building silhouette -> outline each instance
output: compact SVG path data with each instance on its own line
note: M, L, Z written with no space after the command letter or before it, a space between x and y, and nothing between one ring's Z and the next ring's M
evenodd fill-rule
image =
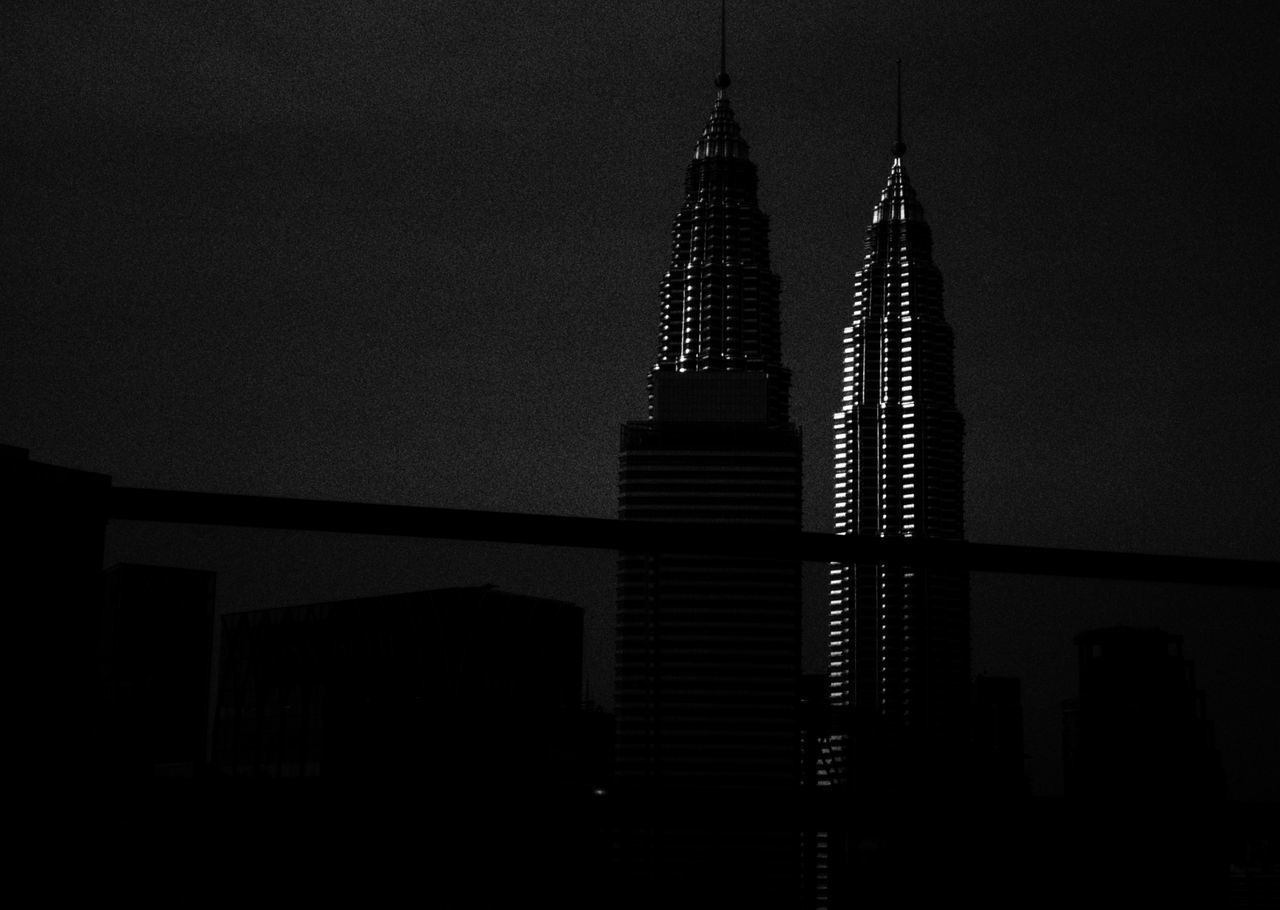
M1222 796L1221 768L1205 706L1205 693L1196 687L1193 663L1183 655L1183 638L1158 629L1120 626L1086 631L1075 638L1080 663L1079 696L1064 706L1064 786L1067 797L1093 801L1165 801L1173 797L1196 802Z
M414 887L430 901L456 902L460 889L479 902L508 900L508 892L529 891L555 896L557 905L578 906L592 870L605 867L605 827L594 818L600 738L608 735L607 714L583 710L580 687L583 610L576 604L510 593L483 586L431 590L227 614L223 619L212 781L229 839L261 844L276 880L298 886L306 896L333 892L365 899L370 889Z
M1223 906L1227 883L1223 774L1202 692L1196 686L1193 663L1183 655L1182 638L1159 629L1118 626L1087 631L1075 637L1080 669L1078 698L1064 703L1064 781L1067 804L1073 815L1074 848L1085 884L1120 901L1149 898L1192 906Z
M105 526L111 483L110 476L34 461L25 448L0 444L0 495L3 499L6 531L0 549L11 617L17 678L31 680L33 691L14 701L15 721L22 742L40 745L38 750L27 750L15 757L15 774L26 780L48 782L50 804L44 808L50 818L61 817L61 804L73 805L103 766L101 703L95 694L99 687L99 637ZM39 608L18 608L24 601Z
M888 178L865 234L862 266L855 276L851 323L844 329L842 403L835 415L835 533L891 538L960 539L963 534L962 444L963 421L955 403L952 331L944 319L942 278L932 259L932 234L904 169L899 102L899 127ZM844 563L831 567L830 674L834 730L831 744L845 780L854 787L873 784L878 793L917 791L957 769L947 766L962 744L969 697L969 614L967 573L911 566Z
M757 893L798 888L798 834L739 817L731 823L720 809L730 800L739 815L753 811L750 794L792 794L800 779L796 708L800 662L800 568L798 560L727 555L625 552L620 555L616 651L617 774L619 787L693 796L669 796L673 814L711 799L718 808L695 820L657 812L629 831L622 855L665 880L665 900L677 892L692 902L700 889L726 900L732 887ZM770 268L767 218L757 204L756 172L726 92L730 79L721 69L716 100L686 173L684 201L673 222L671 264L661 283L659 350L648 381L649 417L621 427L619 514L622 519L704 522L799 530L801 513L801 440L789 417L789 371L781 361L779 280Z
M1024 729L1020 679L979 675L974 681L972 719L972 771L970 784L974 793L986 800L998 803L1026 799L1029 791L1025 765Z
M200 774L208 761L216 576L213 572L185 568L119 563L103 572L104 593L99 636L99 684L95 690L100 702L104 771L122 779L155 776L191 777Z
M572 604L479 587L443 589L226 614L222 621L214 758L221 775L242 778L316 778L363 787L394 783L398 788L450 800L472 788L485 792L572 783L579 761L572 751L580 736L582 608Z

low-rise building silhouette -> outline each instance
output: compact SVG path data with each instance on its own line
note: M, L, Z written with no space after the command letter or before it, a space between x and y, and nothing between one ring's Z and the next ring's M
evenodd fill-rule
M583 761L574 754L580 711L582 609L574 604L502 592L487 586L434 590L229 614L223 617L214 760L220 774L234 777L301 778L457 792L468 785L490 791L570 779Z
M216 573L192 569L122 563L103 572L103 605L98 640L99 696L102 722L101 733L105 765L114 776L194 776L207 761L215 599Z
M1152 628L1118 626L1084 632L1075 638L1080 664L1079 697L1064 708L1064 785L1067 796L1091 800L1167 800L1171 797L1194 799L1221 796L1221 770L1202 691L1196 688L1193 663L1183 655L1183 637Z
M7 611L15 678L24 681L24 695L14 701L14 717L20 741L34 748L18 756L15 774L27 780L45 779L57 787L58 798L72 800L71 788L100 766L97 690L97 639L107 506L112 479L105 475L32 461L26 449L0 444L0 500L3 504L5 533L0 556L9 602L30 606Z
M1064 784L1072 830L1073 865L1081 870L1081 893L1095 892L1117 903L1174 901L1187 906L1218 906L1225 897L1227 862L1221 831L1224 789L1221 766L1205 709L1204 693L1196 688L1193 664L1183 655L1183 637L1152 628L1118 626L1086 631L1075 638L1080 664L1079 697L1064 704Z
M974 681L972 723L973 787L982 797L1002 801L1024 799L1028 794L1028 783L1025 767L1025 752L1020 679L979 675Z

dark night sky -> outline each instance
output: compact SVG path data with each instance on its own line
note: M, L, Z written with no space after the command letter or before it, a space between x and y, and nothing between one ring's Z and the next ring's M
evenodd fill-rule
M613 516L619 423L644 415L644 378L656 352L657 294L688 160L714 97L716 3L469 3L7 3L2 15L3 308L0 312L0 441L29 448L36 459L110 474L119 484L453 507ZM957 342L958 400L967 420L967 526L974 541L1280 559L1277 181L1277 28L1249 3L1181 4L979 1L960 3L731 3L729 91L753 153L783 289L785 358L795 371L794 416L806 431L806 526L830 530L830 416L838 401L840 342L866 221L890 163L894 59L905 58L907 167L931 223Z

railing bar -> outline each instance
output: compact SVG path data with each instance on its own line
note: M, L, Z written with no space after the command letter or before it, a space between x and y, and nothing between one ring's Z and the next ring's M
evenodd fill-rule
M852 561L988 572L1269 588L1280 588L1280 562L1033 547L955 541L849 536L793 531L760 525L657 522L469 510L118 487L110 488L108 520L160 522L354 534L481 541L499 543L654 552L730 553L829 562Z

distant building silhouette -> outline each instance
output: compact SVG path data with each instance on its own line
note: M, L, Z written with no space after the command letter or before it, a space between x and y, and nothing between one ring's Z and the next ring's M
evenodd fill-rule
M1119 626L1086 631L1075 638L1080 664L1079 697L1064 704L1064 778L1067 801L1074 811L1081 878L1119 901L1144 897L1179 901L1188 906L1220 906L1226 892L1226 842L1222 829L1223 774L1206 713L1203 693L1196 688L1193 665L1182 652L1182 638L1157 629Z
M581 704L582 608L570 603L509 593L486 586L432 590L228 614L223 619L213 782L236 813L225 824L237 839L262 836L241 828L241 817L269 827L265 854L297 856L301 886L344 880L361 898L386 880L450 902L463 891L481 904L517 893L545 893L558 906L584 906L610 856L601 785L611 745L609 715Z
M1020 679L980 675L974 680L972 726L972 751L973 761L971 783L975 793L985 800L1005 801L1025 799L1028 795L1028 783L1025 767L1025 751Z
M1196 799L1222 796L1221 768L1206 710L1204 692L1196 688L1193 663L1183 655L1183 638L1158 629L1119 626L1084 632L1075 638L1080 664L1079 697L1064 707L1064 783L1067 796L1092 800L1166 800L1173 796Z
M97 692L102 701L103 736L106 761L114 774L128 777L153 776L193 776L201 772L208 759L216 574L209 571L125 563L115 565L103 573L103 606L99 638L100 683Z
M111 480L109 476L31 461L27 449L0 444L0 498L3 502L5 534L0 550L8 599L16 678L29 681L32 689L16 700L13 710L22 742L39 750L17 755L15 774L26 781L44 777L56 783L51 799L66 798L101 765L98 708L98 638L105 527ZM59 810L51 805L49 815L56 816Z
M952 330L944 319L942 279L932 260L932 236L904 168L900 121L889 177L865 234L863 265L855 277L851 324L844 329L844 372L841 407L835 414L835 533L881 537L960 539L963 534L962 441L964 424L955 402ZM967 573L902 565L837 564L831 570L830 668L835 750L849 784L885 795L942 784L957 771L969 701L969 610Z
M649 378L649 418L622 426L619 517L628 520L717 522L799 530L801 518L801 440L789 417L789 371L782 363L777 279L770 267L767 218L757 204L756 171L727 97L728 76L717 77L718 96L687 170L684 202L674 221L671 264L662 282L658 358ZM796 714L800 660L800 567L797 560L715 555L626 552L620 556L616 651L617 774L620 786L724 793L742 791L794 794L800 770ZM799 879L797 834L749 819L753 804L740 802L736 809L749 817L684 823L655 817L625 845L625 861L645 867L637 876L670 875L671 889L694 901L701 886L727 901L733 888L761 895L781 887L793 901ZM691 811L697 801L671 798Z
M572 752L579 740L582 610L575 605L480 587L435 590L228 614L223 617L215 750L216 768L226 776L258 778L323 778L331 782L436 791L449 800L470 786L485 792L570 785L583 760Z

